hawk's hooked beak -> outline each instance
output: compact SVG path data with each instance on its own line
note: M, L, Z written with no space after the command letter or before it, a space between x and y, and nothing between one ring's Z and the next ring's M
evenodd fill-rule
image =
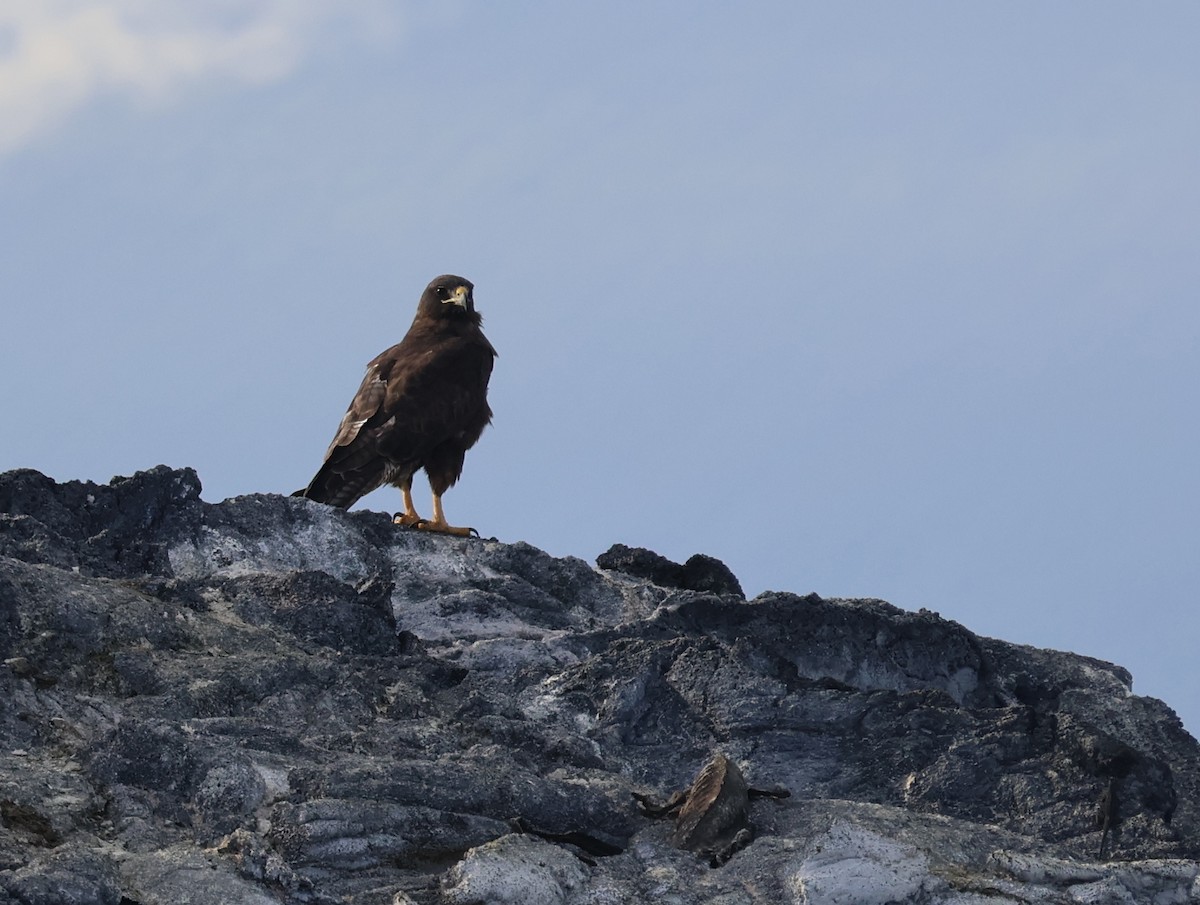
M464 286L458 286L453 292L449 298L444 301L445 304L454 304L466 309L468 300L468 289Z

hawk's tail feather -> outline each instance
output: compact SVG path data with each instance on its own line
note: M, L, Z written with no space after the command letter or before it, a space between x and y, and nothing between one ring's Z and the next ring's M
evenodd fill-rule
M381 468L362 468L349 471L335 471L327 465L321 468L306 488L295 492L292 496L298 496L341 508L348 509L364 496L385 483L385 471Z

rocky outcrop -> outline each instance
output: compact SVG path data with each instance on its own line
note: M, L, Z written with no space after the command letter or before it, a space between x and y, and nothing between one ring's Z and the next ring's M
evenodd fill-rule
M272 495L204 504L195 472L161 467L103 485L55 482L29 469L0 475L0 903L215 903L838 903L1185 902L1200 896L1200 749L1164 703L1131 694L1129 674L1111 663L982 638L932 612L907 613L882 602L767 593L747 602L733 574L710 556L675 564L647 551L615 546L598 563L553 558L526 544L433 536L392 526L389 517ZM753 788L786 787L791 797L748 801L749 840L721 866L672 844L672 823L647 819L633 795L664 799L721 752Z

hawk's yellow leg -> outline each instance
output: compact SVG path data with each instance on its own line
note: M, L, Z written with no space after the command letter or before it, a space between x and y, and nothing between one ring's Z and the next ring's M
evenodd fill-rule
M443 509L440 494L433 494L433 520L419 520L415 526L420 529L440 533L468 537L478 533L475 529L467 527L457 527L449 525L446 520Z
M411 494L411 480L401 487L404 507L404 511L395 515L393 520L395 524L406 526L420 525L423 521L415 509Z

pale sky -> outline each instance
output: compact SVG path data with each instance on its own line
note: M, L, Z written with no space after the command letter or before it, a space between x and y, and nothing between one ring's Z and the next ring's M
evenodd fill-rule
M311 478L369 359L404 335L424 284L444 271L469 277L498 358L490 396L496 416L445 501L450 521L589 562L617 541L681 559L702 551L726 561L751 595L767 589L882 598L906 609L931 608L981 634L1113 660L1134 672L1134 692L1162 698L1200 733L1197 650L1200 639L1200 233L1200 6L1193 2L1127 3L410 3L381 0L0 0L0 272L5 276L0 468L33 467L57 479L107 480L161 463L197 468L210 502L245 493L293 491ZM399 510L399 492L384 489L360 505Z

